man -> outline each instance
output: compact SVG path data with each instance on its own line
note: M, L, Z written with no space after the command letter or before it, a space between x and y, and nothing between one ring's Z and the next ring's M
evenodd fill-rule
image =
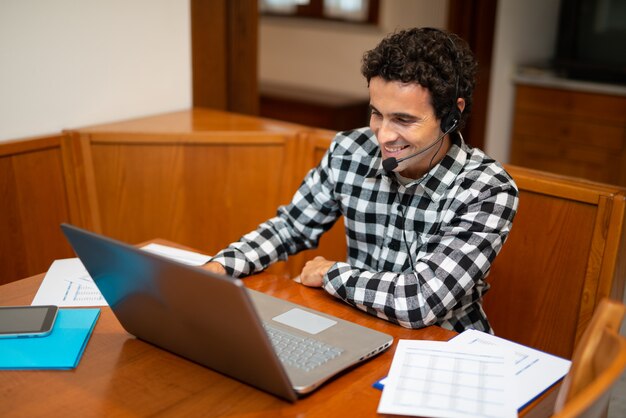
M300 276L302 285L323 288L329 293L362 310L406 327L415 328L436 324L459 332L469 328L492 332L480 303L489 286L485 280L491 265L509 233L518 203L518 191L513 181L500 165L480 151L467 146L458 131L471 111L476 62L466 43L456 36L437 29L423 28L397 32L384 39L378 46L364 55L362 69L369 86L371 113L370 127L337 134L320 164L309 172L289 205L280 207L276 216L216 255L205 268L237 277L261 271L272 263L302 250L315 247L320 237L342 214L345 219L348 248L348 261L337 261L316 257L305 265Z

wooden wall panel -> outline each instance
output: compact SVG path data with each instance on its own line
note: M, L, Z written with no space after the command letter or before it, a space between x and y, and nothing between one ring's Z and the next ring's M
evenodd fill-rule
M258 37L258 0L190 0L191 19L193 102L194 106L210 107L248 114L258 114L259 105L257 63Z
M72 257L73 253L60 231L59 223L70 221L68 197L66 191L62 156L59 135L28 140L0 144L0 195L2 199L0 222L0 285L47 270L54 259Z
M455 33L465 40L476 57L478 64L477 83L473 95L473 106L472 113L463 130L464 139L474 147L484 149L484 140L485 136L490 83L493 51L493 44L496 18L497 0L449 0L447 29Z
M228 61L226 5L226 0L210 1L190 0L192 66L193 84L192 82L193 101L195 106L211 107L228 110Z
M622 96L518 84L516 90L514 121L512 133L511 162L517 165L626 187L626 97Z

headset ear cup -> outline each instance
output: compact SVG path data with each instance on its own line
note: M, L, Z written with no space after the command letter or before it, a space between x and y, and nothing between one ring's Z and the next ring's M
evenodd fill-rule
M461 113L460 108L456 107L443 118L441 124L441 128L442 132L453 132L457 128L461 118Z

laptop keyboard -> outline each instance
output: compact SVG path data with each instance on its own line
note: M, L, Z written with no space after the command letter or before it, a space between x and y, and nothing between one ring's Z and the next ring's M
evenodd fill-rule
M267 324L263 325L270 338L277 354L279 358L284 364L292 366L308 372L336 357L342 354L344 350L329 345L314 339L295 335L273 327Z

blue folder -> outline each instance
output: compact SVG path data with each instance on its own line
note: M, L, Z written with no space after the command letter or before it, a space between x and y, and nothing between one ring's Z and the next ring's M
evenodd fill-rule
M99 316L101 309L59 309L52 332L48 335L43 337L13 338L0 339L0 369L8 370L29 369L72 369L77 366Z

